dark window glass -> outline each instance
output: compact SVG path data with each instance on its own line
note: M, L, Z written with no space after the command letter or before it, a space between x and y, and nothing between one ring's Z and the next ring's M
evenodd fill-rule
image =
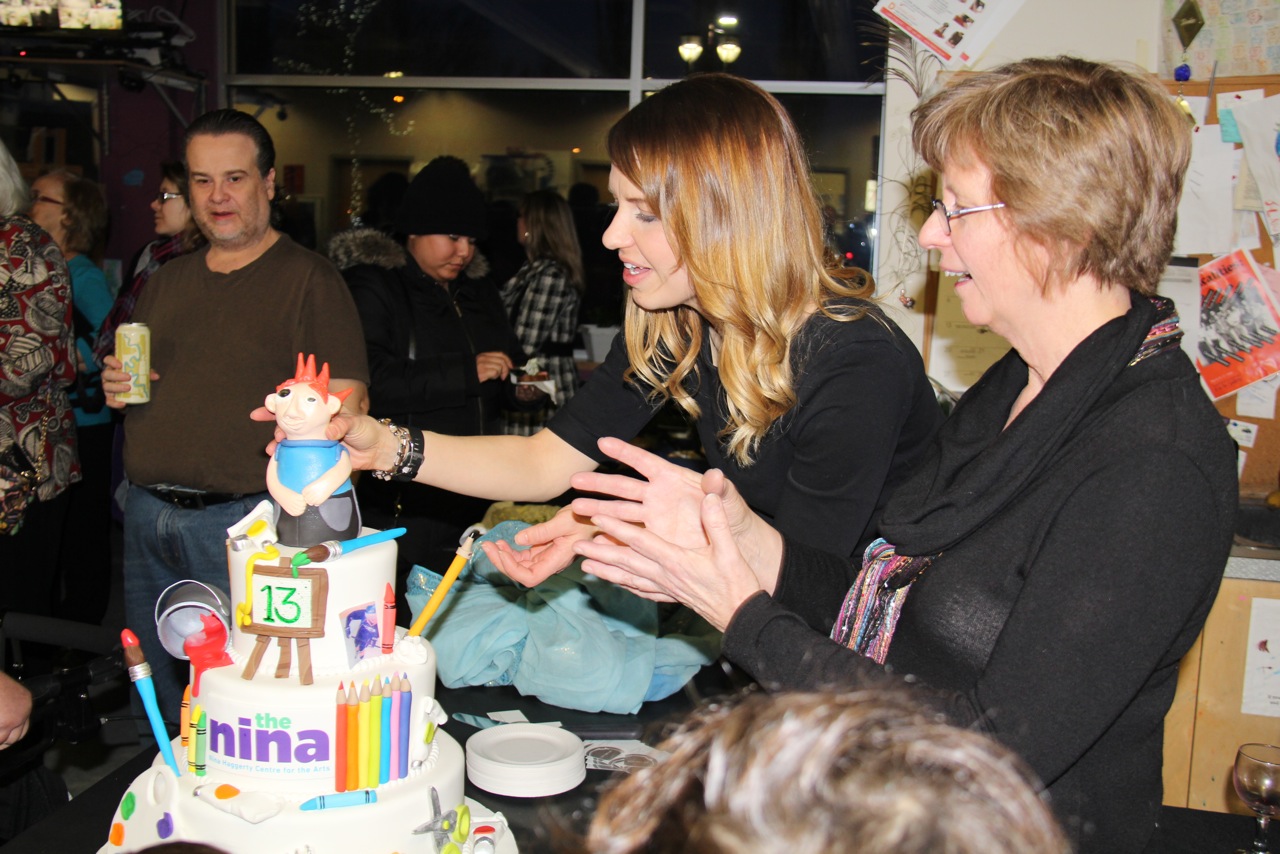
M871 10L875 0L808 0L792 2L773 0L739 0L727 3L704 0L649 0L646 5L644 76L658 78L680 77L691 71L729 71L754 80L861 82L881 78L885 51L884 24ZM724 63L715 48L727 39L736 39L741 53L730 63ZM678 48L686 38L695 39L702 49L699 57L691 64L682 59ZM726 12L735 15L738 23L724 26L717 22Z
M299 199L312 220L316 245L322 249L330 234L352 226L352 217L369 214L371 186L386 172L399 172L407 178L436 155L449 154L466 160L490 201L514 205L529 191L550 187L566 195L575 183L590 183L606 200L609 165L604 143L606 130L628 110L625 92L585 92L571 91L335 89L286 87L233 88L232 101L237 108L257 115L272 136L277 152L276 170L282 196ZM506 234L514 239L514 218ZM367 225L378 215L360 217Z
M618 78L628 76L632 10L630 0L556 0L547 3L524 0L388 0L340 3L335 0L236 0L234 8L234 74L382 75L393 70L411 76L506 76L511 77Z

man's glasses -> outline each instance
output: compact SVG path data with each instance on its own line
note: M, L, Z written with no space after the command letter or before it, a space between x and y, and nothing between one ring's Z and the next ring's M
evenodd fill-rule
M41 202L61 206L65 204L64 201L53 198L39 193L33 192L31 195L31 199L32 203Z
M155 199L158 204L162 206L170 199L181 198L183 194L161 191L156 195Z
M931 201L933 209L942 213L947 233L951 235L951 219L974 213L993 210L1006 207L1004 202L999 203L949 210L940 199L934 198Z

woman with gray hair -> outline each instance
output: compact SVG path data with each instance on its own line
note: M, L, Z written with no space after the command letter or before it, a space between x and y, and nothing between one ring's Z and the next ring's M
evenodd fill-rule
M80 477L75 438L75 426L66 391L75 378L70 277L63 256L49 234L20 213L31 200L18 166L6 148L0 144L0 492L0 565L9 569L0 588L0 610L50 615L55 574L47 569L57 557L67 510L66 488Z

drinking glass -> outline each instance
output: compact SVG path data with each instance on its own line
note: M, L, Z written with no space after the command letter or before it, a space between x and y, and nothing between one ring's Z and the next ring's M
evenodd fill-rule
M1248 849L1238 849L1238 854L1269 854L1267 835L1270 818L1280 812L1280 746L1257 743L1248 743L1239 747L1234 766L1233 783L1237 794L1257 816L1257 827L1254 841Z

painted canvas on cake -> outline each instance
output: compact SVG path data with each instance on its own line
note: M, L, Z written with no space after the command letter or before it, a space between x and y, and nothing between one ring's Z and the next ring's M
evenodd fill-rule
M353 666L360 659L381 655L379 621L379 609L376 603L370 602L346 610L341 613L342 623L347 649L349 664Z
M1210 393L1215 400L1236 392L1248 385L1280 372L1280 316L1250 254L1243 250L1238 250L1200 266L1201 305L1201 332L1196 365Z

